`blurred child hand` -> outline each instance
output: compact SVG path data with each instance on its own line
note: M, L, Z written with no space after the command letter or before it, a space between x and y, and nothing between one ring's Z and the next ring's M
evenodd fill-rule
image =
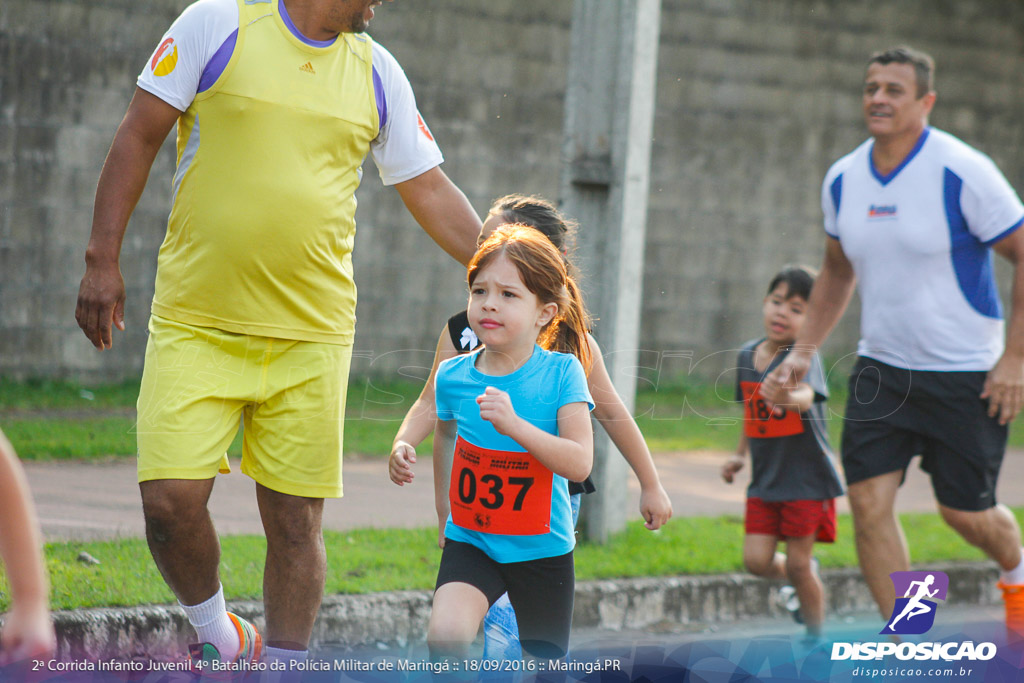
M484 393L477 397L476 401L480 407L480 417L493 425L496 431L505 436L510 436L516 425L518 418L513 408L510 397L507 393L493 387L487 387Z
M0 665L24 660L44 658L54 653L56 649L56 636L45 601L40 604L30 605L16 603L6 616L0 635Z
M415 449L409 444L403 441L396 441L393 446L389 459L389 475L392 481L399 486L404 486L405 483L411 483L415 476L412 470L412 465L416 463L416 456Z
M735 474L739 472L745 465L745 460L743 456L737 454L731 457L723 466L721 472L721 476L726 483L733 483Z
M664 488L660 484L656 487L642 488L640 502L640 510L645 522L644 526L650 530L657 530L671 518L673 511L671 502Z

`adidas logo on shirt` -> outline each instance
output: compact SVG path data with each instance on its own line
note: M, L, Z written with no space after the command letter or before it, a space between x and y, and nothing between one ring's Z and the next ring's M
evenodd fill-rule
M315 71L312 66L311 62L307 62L298 68L303 72L315 75Z

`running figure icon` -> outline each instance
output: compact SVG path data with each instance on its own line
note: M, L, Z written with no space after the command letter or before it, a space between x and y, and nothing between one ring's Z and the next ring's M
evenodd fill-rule
M895 624L906 615L908 621L913 617L933 611L933 607L929 604L922 602L923 598L935 596L940 590L937 586L934 591L929 591L929 587L935 582L935 576L929 573L923 581L912 581L903 597L910 598L901 612L886 626L889 630L895 632ZM911 593L915 591L916 586L916 593L911 597Z

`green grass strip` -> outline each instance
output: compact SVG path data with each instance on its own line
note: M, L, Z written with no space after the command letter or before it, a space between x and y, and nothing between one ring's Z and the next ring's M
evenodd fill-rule
M104 417L83 419L52 418L38 419L7 419L0 421L0 425L22 460L80 459L100 459L105 457L134 455L136 451L135 421L127 417Z
M35 379L24 381L14 381L0 377L0 411L47 411L62 410L115 409L134 408L138 397L140 380L136 378L117 383L94 384L84 385L79 383L55 380Z
M84 387L76 384L45 381L15 383L0 379L0 424L24 460L81 459L135 455L136 449L133 418L110 415L110 411L132 409L138 393L138 381ZM699 450L733 450L739 440L741 409L733 400L733 388L726 379L716 383L694 380L656 386L642 381L636 397L634 415L653 453ZM391 443L404 415L422 388L415 382L383 382L368 380L355 380L349 388L345 430L345 452L352 455L386 457L390 450ZM846 388L841 380L846 372L836 372L830 378L829 431L834 449L839 447ZM1024 431L1011 430L1009 446L1024 448ZM237 437L228 453L235 457L241 456L241 440ZM428 439L417 452L429 454L431 443ZM70 411L69 415L51 415L51 411Z
M577 580L712 574L743 571L741 555L744 528L740 516L675 518L659 532L652 533L635 521L606 545L580 544L576 551ZM52 587L52 606L57 609L173 603L173 596L160 577L143 539L123 539L118 541L54 543L45 546ZM440 555L434 529L363 529L346 532L324 532L328 563L326 593L358 593L413 589L428 590L433 587ZM932 512L901 515L915 565L947 561L983 561L983 553L967 545ZM263 536L227 536L222 539L221 576L228 599L261 599L265 543ZM816 553L824 568L856 567L851 521L847 515L839 516L837 543L816 545ZM9 608L9 586L0 572L0 613ZM84 564L76 559L83 550L101 561L99 565ZM1018 521L1024 525L1024 507L1013 509Z

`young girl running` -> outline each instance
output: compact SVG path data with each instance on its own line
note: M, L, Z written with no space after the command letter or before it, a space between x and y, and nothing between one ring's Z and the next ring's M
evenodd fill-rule
M615 390L603 361L603 354L596 340L588 332L587 336L592 362L588 372L588 386L595 404L593 415L602 425L639 480L641 492L639 508L648 529L656 530L672 516L671 502L660 481L647 445L635 421ZM468 322L467 312L462 310L451 317L440 335L431 371L422 392L408 412L395 438L389 464L389 473L395 484L402 485L413 480L411 464L416 462L415 448L433 430L435 421L434 380L438 365L445 359L476 350L480 343ZM575 274L568 258L574 239L575 227L548 201L540 197L512 194L496 199L482 225L481 242L499 226L512 223L529 225L546 235L566 261L570 275ZM506 596L502 596L489 610L484 623L484 659L513 659L521 657L515 616ZM448 515L447 499L443 494L449 478L452 447L435 434L435 451L445 455L434 459L435 485L443 488L438 499L439 543L443 548L443 531ZM584 483L569 483L574 525L578 516L581 494L593 492L595 487L588 478Z
M542 234L526 226L510 225L498 229L481 246L468 267L470 325L484 345L481 350L445 361L438 368L436 380L437 433L455 441L451 480L447 495L451 511L444 530L445 536L427 639L433 658L464 657L489 606L505 592L516 612L523 652L537 658L561 657L567 652L575 583L572 551L575 544L567 481L582 481L589 475L593 456L593 436L588 413L592 405L582 364L590 365L584 310L575 284L558 252Z
M587 374L589 388L595 403L593 413L637 477L641 488L639 510L648 529L657 530L673 516L671 502L661 483L648 447L635 421L616 391L603 360L603 353L595 338L588 333L587 340L592 361ZM465 309L452 316L439 336L431 372L420 395L407 413L394 439L389 465L390 478L400 486L414 479L410 465L416 462L415 448L432 432L436 416L434 406L434 380L438 365L446 359L475 350L480 343L468 323L467 315ZM574 267L567 259L574 236L574 226L548 201L540 197L512 194L500 198L494 202L482 226L481 243L499 226L515 223L531 226L546 235L567 262L566 266L570 275L574 275ZM591 483L570 485L572 494L594 491ZM441 531L447 514L440 515Z

